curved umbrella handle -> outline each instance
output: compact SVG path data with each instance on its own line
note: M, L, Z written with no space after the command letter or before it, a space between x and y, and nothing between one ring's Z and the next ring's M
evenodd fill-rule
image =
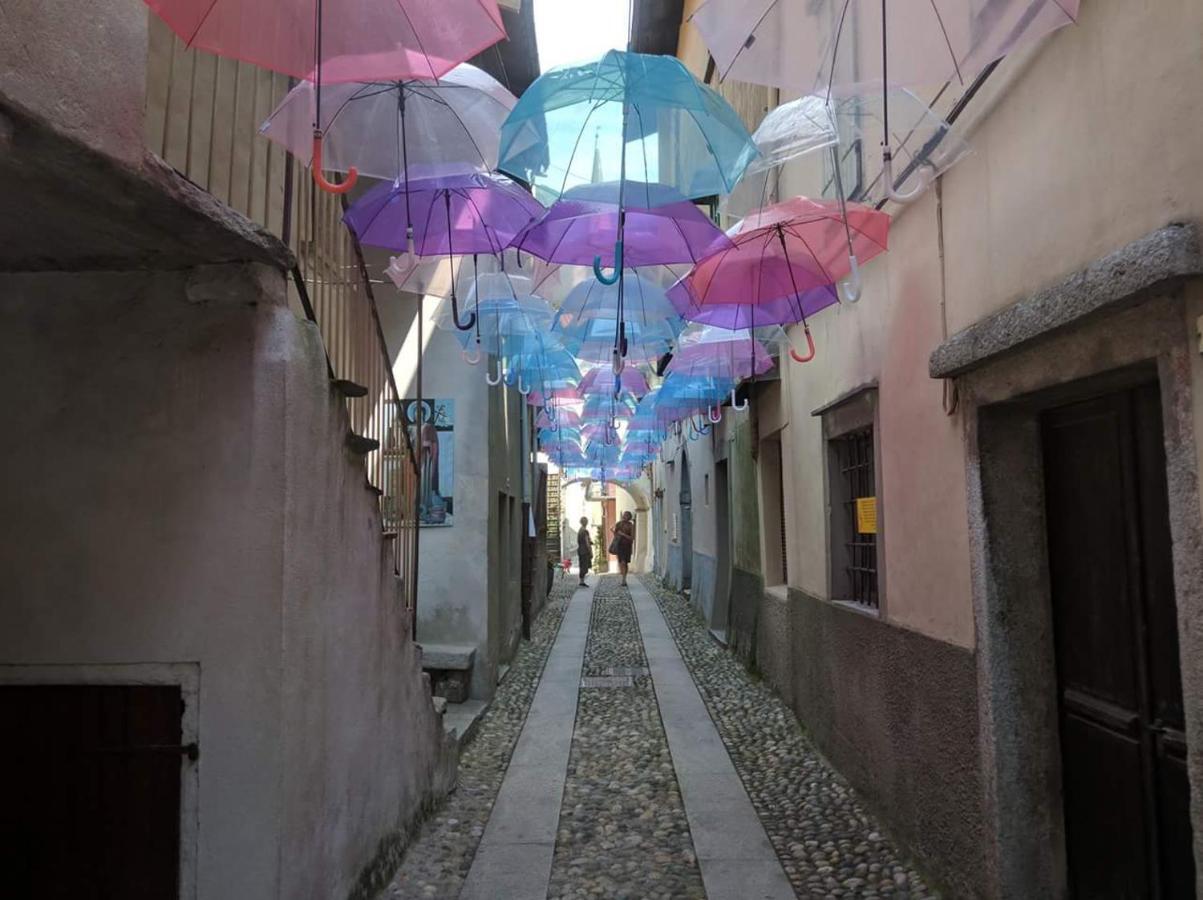
M467 348L463 349L461 354L464 361L470 365L476 365L483 359L479 342L477 342L471 353Z
M517 381L517 388L519 393L524 397L528 396L531 391L531 387L528 385L524 385L522 374L519 373Z
M731 407L736 411L743 411L747 409L750 402L746 399L741 404L737 402L736 390L733 386L730 391ZM811 356L813 357L813 345Z
M474 327L477 317L476 312L470 312L466 323L461 323L457 297L453 289L451 296L453 321L457 329L461 331L469 331Z
M888 199L901 204L909 203L926 190L930 184L930 178L924 169L918 170L919 174L918 183L908 192L897 191L894 186L892 151L888 144L883 147L883 163L882 178Z
M593 264L594 277L603 284L608 286L616 284L621 277L623 269L623 240L617 240L614 245L615 269L612 275L604 274L602 267L602 260L600 255L595 256Z
M358 174L357 168L353 166L347 171L345 180L337 184L327 181L322 172L322 149L323 139L321 133L315 131L313 138L311 168L314 181L324 191L334 194L344 194L351 190L357 182Z
M499 359L498 364L497 376L495 378L490 371L486 369L486 381L489 386L497 386L501 384L504 376L502 363Z
M816 351L815 343L812 336L808 325L804 325L804 331L808 346L808 354L805 356L801 356L790 346L790 357L796 362L801 363L809 362L815 357Z
M840 298L843 302L854 304L860 300L862 292L862 285L858 259L855 254L850 254L849 258L851 267L849 278L839 283L838 288Z
M719 424L722 420L722 413L721 406L715 406L717 407L707 409L707 415L710 422L714 424Z

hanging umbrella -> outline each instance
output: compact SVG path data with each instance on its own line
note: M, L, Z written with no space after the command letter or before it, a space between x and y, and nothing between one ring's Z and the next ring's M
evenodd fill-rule
M600 257L603 265L614 266L617 251L613 238L622 222L628 242L621 254L624 265L631 267L694 262L726 243L724 235L698 207L669 186L626 182L627 197L622 199L624 182L606 182L571 188L513 242L513 246L547 262L588 266ZM616 279L601 279L604 284L617 283Z
M352 82L327 85L323 91L322 119L319 124L323 137L324 168L345 173L354 167L362 175L391 180L403 176L411 165L457 164L484 171L496 168L500 125L518 100L490 75L465 62L436 79L402 79L384 82ZM316 88L312 81L303 81L294 87L260 127L260 133L282 146L307 166L311 161L313 124L317 114Z
M619 323L612 319L592 319L561 328L557 320L554 332L562 338L565 347L584 364L601 364L611 361L615 343L618 338ZM662 321L644 325L632 321L625 323L624 328L628 360L637 364L651 365L671 349L677 330L676 326Z
M404 185L395 181L378 185L353 204L344 215L344 220L363 244L406 252L412 239L417 254L423 256L500 253L520 230L542 211L541 205L509 178L488 173L455 171L447 172L436 168L410 174ZM455 284L453 279L450 286L453 318L457 327L466 331L474 325L475 315L465 323L460 322Z
M598 367L588 371L580 381L580 392L586 396L594 394L608 395L617 392L627 392L636 397L641 397L648 393L649 387L647 380L643 373L636 367L624 368L623 372L616 375L610 368Z
M833 96L888 91L895 87L956 82L963 86L988 66L1017 47L1076 21L1080 0L998 0L971 5L962 0L707 0L691 17L712 54L721 77ZM897 192L893 176L888 103L884 106L883 179L886 195L903 203L912 197Z
M646 208L679 202L679 198L695 198L728 193L756 153L749 135L737 113L715 92L698 82L678 59L669 57L611 51L594 63L551 70L532 83L502 127L499 169L521 178L554 197L580 185L606 184L614 205L612 263L618 272L609 276L602 272L604 254L596 251L592 261L596 277L606 283L619 282L618 332L612 364L619 370L625 357L621 271L624 266L627 206ZM578 152L589 137L594 141L591 161ZM593 235L588 243L608 245L608 235ZM683 260L649 259L646 264ZM585 194L588 201L611 199ZM672 191L657 189L656 184L667 185Z
M721 306L721 318L731 318L731 309L742 307L733 327L755 327L773 324L802 323L809 347L809 355L801 358L791 347L790 356L802 363L814 357L814 345L805 317L837 301L833 285L849 274L849 258L846 254L845 221L852 232L854 256L867 260L888 249L889 215L858 204L848 204L845 218L838 203L800 197L771 206L745 219L730 233L734 249L722 250L698 264L669 294L686 319L701 318L711 304Z
M629 268L623 274L626 315L627 322L647 326L665 326L675 336L681 328L680 315L667 295L664 287L642 278ZM566 333L583 323L599 319L617 321L618 285L606 285L591 276L580 282L570 290L560 306L556 322Z
M352 168L343 184L333 185L322 177L322 86L335 83L442 77L454 67L507 36L496 0L144 0L189 48L197 48L254 64L318 84L312 128L312 164L315 181L325 189L342 193L354 184L358 173Z
M774 364L772 358L764 346L746 329L730 330L709 326L692 326L682 334L679 346L666 370L668 374L676 373L688 376L724 377L735 379L747 379L770 371ZM734 409L741 410L746 408L747 402L738 405L733 386L729 395Z

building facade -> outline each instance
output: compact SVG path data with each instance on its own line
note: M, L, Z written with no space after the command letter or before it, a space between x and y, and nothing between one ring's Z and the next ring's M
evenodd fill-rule
M807 364L781 362L777 379L750 384L748 411L727 410L711 434L669 442L654 470L658 572L690 592L707 621L788 700L815 741L952 896L1035 897L1092 896L1099 876L1138 895L1193 896L1203 859L1203 564L1199 477L1203 430L1203 265L1197 228L1203 215L1200 164L1203 8L1189 0L1146 6L1099 0L1082 4L1080 22L1005 60L973 85L951 85L926 97L973 151L906 207L891 203L890 251L866 266L863 300L824 310L810 320L819 355ZM765 88L729 83L718 86L754 127L768 109L791 98ZM786 167L782 195L822 195L831 174L813 156ZM695 3L686 3L677 54L702 78L709 55L687 18ZM868 149L861 159L864 184L878 179L880 163Z

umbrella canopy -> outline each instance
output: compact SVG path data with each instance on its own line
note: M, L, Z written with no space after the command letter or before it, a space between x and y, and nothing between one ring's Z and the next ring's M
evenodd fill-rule
M512 246L548 262L588 266L600 257L602 265L615 265L615 238L621 223L625 234L624 265L631 267L694 262L728 244L723 234L697 206L669 186L641 183L631 186L623 199L620 182L605 182L570 189L514 240Z
M773 367L773 359L763 345L746 328L733 331L712 326L692 326L682 333L679 347L668 367L666 372L694 376L724 376L737 379L749 378L770 371Z
M377 185L347 210L343 219L363 244L404 252L408 249L410 227L416 254L422 256L443 256L500 253L518 233L543 211L542 206L512 180L495 174L460 170L448 171L431 168L414 174L404 183L395 181Z
M554 199L574 187L601 181L634 181L668 185L687 198L728 193L756 153L742 119L718 93L700 83L677 58L611 50L594 62L552 69L539 77L524 93L502 128L499 169L533 185L538 195ZM652 196L631 191L630 201L651 206Z
M557 320L554 333L560 335L565 346L583 363L600 364L611 361L613 350L618 338L619 324L613 319L594 318L562 328ZM671 349L678 329L675 325L662 321L645 324L629 321L625 325L627 359L638 364L652 364Z
M642 279L631 270L623 272L626 321L645 327L656 327L667 331L670 341L681 329L681 317L664 289L658 285ZM556 327L566 334L573 335L582 324L598 320L616 321L618 313L618 285L606 285L594 278L588 278L572 289L562 303L556 319Z
M507 36L496 0L225 0L146 0L147 5L169 25L186 46L253 63L301 79L319 80L325 83L441 77L455 66Z
M617 376L610 367L592 368L580 381L580 392L587 396L592 394L611 395L617 391L629 393L636 397L641 397L648 393L649 386L646 378L638 368L632 367L626 368Z
M811 92L857 93L889 87L969 81L985 67L1021 45L1077 20L1079 0L992 0L987 4L972 5L956 0L707 0L691 17L714 58L720 77ZM882 45L888 46L888 58L883 60Z
M885 134L887 100L889 105L890 141L901 170L894 184L896 191L910 194L926 187L936 176L948 170L971 150L967 141L951 131L951 126L910 90L896 88L885 95L879 93L828 98L821 95L808 95L778 106L768 114L752 136L762 154L747 170L733 192L722 200L721 209L725 216L742 217L774 202L780 196L783 167L796 159L825 150L832 155L824 162L832 173L839 173L840 151L836 147L869 146L880 144ZM859 185L857 200L871 205L887 196L880 175L868 183Z
M388 180L403 176L409 167L456 163L484 171L497 166L499 128L518 100L491 76L474 66L463 63L437 79L417 79L328 85L324 90L319 127L324 136L323 166L328 169L345 172L354 167L362 174ZM292 89L260 128L260 133L279 144L308 166L311 162L313 128L318 114L315 84L305 80Z
M888 249L889 215L858 204L848 204L846 221L838 203L800 197L766 208L742 221L731 233L734 249L722 250L698 264L670 294L686 319L700 318L711 303L724 308L720 316L730 318L731 306L746 306L746 314L739 319L738 328L798 322L838 299L832 285L849 273L845 224L851 233L856 256L867 260Z

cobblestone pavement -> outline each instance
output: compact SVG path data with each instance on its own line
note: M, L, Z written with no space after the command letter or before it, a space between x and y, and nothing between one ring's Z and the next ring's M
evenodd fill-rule
M706 897L652 684L631 596L612 575L598 580L584 662L583 678L610 679L609 683L593 687L584 679L579 701L548 895L551 900L574 898L702 898Z
M457 787L440 811L425 823L406 852L403 862L381 898L433 898L452 900L458 896L483 832L511 755L520 733L568 601L576 589L576 578L557 579L547 606L533 625L531 642L522 644L509 671L480 722L476 734L460 758Z
M663 587L655 578L645 577L643 582L655 598L774 847L799 898L885 898L917 900L936 896L877 828L845 780L822 759L805 736L790 709L767 686L751 678L738 661L713 641L698 614L683 596Z

